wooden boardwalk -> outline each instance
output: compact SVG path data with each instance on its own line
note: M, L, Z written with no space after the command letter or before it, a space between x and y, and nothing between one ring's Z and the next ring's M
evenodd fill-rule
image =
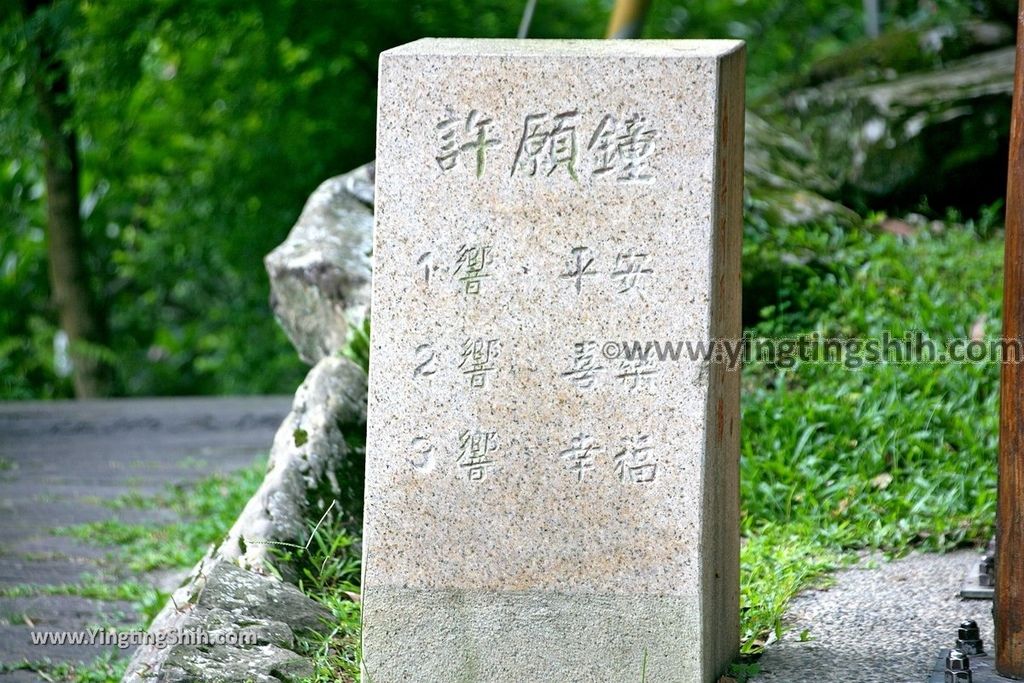
M101 503L128 493L155 494L164 492L171 485L195 480L216 472L225 473L247 466L268 452L274 434L290 407L291 397L125 399L73 402L0 402L0 590L14 586L72 584L88 576L103 576L112 582L125 579L123 571L103 561L108 551L51 532L56 527L109 519L132 522L173 520L173 513L165 510L115 510ZM30 641L31 623L39 631L80 631L96 625L137 623L140 619L130 603L91 600L72 596L0 597L0 662L7 664L48 658L55 662L90 661L105 650L94 646L34 646ZM20 671L0 675L1 683L44 680L34 674ZM175 579L156 575L132 579L153 582Z

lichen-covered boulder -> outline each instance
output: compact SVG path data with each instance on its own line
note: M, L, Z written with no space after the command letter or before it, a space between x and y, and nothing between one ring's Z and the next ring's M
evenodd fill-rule
M843 79L855 78L861 82L891 80L901 74L942 70L944 66L959 60L1013 44L1015 36L1013 20L1009 23L969 20L957 25L949 24L918 28L907 28L885 32L881 36L852 44L836 54L825 57L811 65L806 75L800 77L796 87L817 85Z
M788 128L771 124L754 112L748 111L746 115L745 136L745 187L747 192L746 215L748 222L765 222L771 225L794 225L815 223L830 217L845 225L857 225L860 219L855 212L823 195L835 190L835 183L819 165L811 142Z
M310 196L297 222L284 242L264 258L271 285L271 307L275 316L296 348L302 360L311 365L342 348L346 341L350 325L360 326L369 313L373 215L373 163L326 181Z
M273 555L276 548L300 546L309 539L309 520L321 517L326 510L335 509L335 515L357 515L362 493L366 406L366 374L349 359L331 355L319 361L296 392L291 411L276 434L264 480L228 533L227 538L194 568L185 583L175 591L147 631L151 634L191 631L204 632L213 638L222 633L255 635L255 644L210 646L182 644L169 647L141 645L130 661L124 681L135 683L149 681L203 683L218 681L253 681L257 683L304 680L312 674L312 662L297 651L296 635L304 631L320 631L329 613L286 581L295 578L296 569Z
M303 543L308 535L308 519L318 519L334 502L338 510L352 512L361 508L363 460L362 443L365 437L367 379L363 370L345 357L329 356L317 363L297 390L291 410L275 436L264 481L250 499L218 550L218 554L256 572L267 572L273 548L268 542ZM278 571L287 574L287 567L277 567Z
M228 560L214 558L196 567L189 582L175 593L172 602L156 618L148 631L151 636L165 638L164 648L152 643L140 645L128 666L123 683L158 681L165 683L218 683L226 681L250 681L254 683L300 682L313 674L313 661L297 652L297 635L329 632L332 627L330 612L288 583L241 569Z

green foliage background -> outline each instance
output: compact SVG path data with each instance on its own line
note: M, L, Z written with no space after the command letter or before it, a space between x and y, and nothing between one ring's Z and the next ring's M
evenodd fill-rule
M60 27L72 82L83 161L83 209L94 286L111 315L111 347L95 350L116 367L118 393L132 395L292 392L306 370L270 314L262 257L284 239L308 195L322 181L373 157L376 63L379 51L424 36L512 37L526 0L296 0L107 2L59 0L43 19ZM864 550L943 549L988 538L993 516L998 365L880 364L854 369L809 363L787 368L761 363L743 369L743 651L759 652L793 594L834 566ZM881 215L851 224L828 218L787 226L770 194L747 197L743 260L747 330L755 336L869 338L923 329L935 340L963 337L978 319L999 330L1000 205L992 205L974 221L954 214L905 238L870 229ZM26 35L39 26L25 25L11 0L0 0L0 399L69 397L71 384L54 359L56 320L47 284L39 142L25 72ZM654 0L646 37L733 37L748 40L748 82L752 103L800 81L813 64L864 38L861 0ZM336 573L304 574L305 587L335 612L341 625L316 664L325 681L355 669L359 609L344 595L358 574L354 558L345 555ZM1013 0L894 0L884 3L883 27L895 29L958 24L968 17L1012 16ZM601 37L612 0L540 0L532 31L534 37ZM78 534L125 544L142 566L168 562L144 529L92 525ZM366 366L366 329L354 332L348 353ZM323 557L333 557L349 537L332 531Z
M64 56L72 67L77 129L82 137L84 210L94 284L110 313L120 394L290 393L305 370L270 315L262 257L282 240L317 183L373 158L376 62L379 51L426 35L512 36L519 22L519 2L337 2L281 0L243 3L161 0L144 3L59 2L48 16L65 31ZM55 315L49 303L43 239L39 140L33 129L31 96L26 90L24 24L11 4L1 25L0 98L5 103L0 120L0 398L69 397L71 383L54 368ZM598 35L602 19L600 2L542 3L535 26L538 36Z
M73 97L83 159L83 202L93 286L111 315L111 349L96 349L116 367L116 392L131 395L291 392L305 371L270 315L262 257L284 238L310 192L323 180L373 158L376 62L379 51L424 36L513 37L526 0L355 0L345 3L308 0L97 2L89 0L58 0L43 20L53 22L64 35L62 55L71 66ZM55 314L50 304L45 259L40 152L25 71L26 26L13 0L0 0L0 303L0 399L70 397L71 384L54 360ZM707 2L655 0L647 37L740 37L750 41L750 88L764 91L795 76L813 60L862 36L860 0L711 0ZM530 34L535 37L601 37L611 0L540 0ZM890 3L888 22L910 22L959 11L954 0L939 0L938 4Z

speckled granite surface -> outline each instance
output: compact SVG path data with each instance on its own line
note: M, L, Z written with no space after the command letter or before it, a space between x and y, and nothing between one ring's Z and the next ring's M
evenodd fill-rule
M739 337L744 49L740 41L474 41L425 39L382 54L380 76L371 354L364 547L364 664L374 683L401 681L520 683L524 681L711 683L737 644L739 375L717 363L619 358L623 340L701 340Z

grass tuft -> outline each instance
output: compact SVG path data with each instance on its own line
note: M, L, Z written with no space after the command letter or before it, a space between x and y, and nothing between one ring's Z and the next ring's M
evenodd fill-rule
M193 483L173 487L165 494L146 497L134 492L105 503L115 509L167 509L176 513L181 521L162 524L130 524L113 519L55 529L53 533L77 538L96 545L116 547L114 554L119 564L139 573L165 568L189 568L200 560L209 546L221 540L261 481L265 472L265 464L262 460L249 467L227 475L217 474Z

